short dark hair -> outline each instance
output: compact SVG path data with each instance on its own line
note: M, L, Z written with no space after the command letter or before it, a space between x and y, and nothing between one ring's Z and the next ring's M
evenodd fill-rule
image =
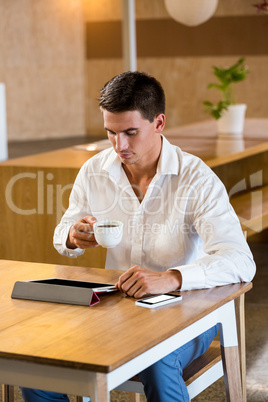
M142 72L129 72L131 71L119 74L106 83L101 91L101 95L99 99L99 105L102 110L106 110L113 113L118 113L128 111L134 111L136 110L140 112L143 118L153 122L154 118L161 113L165 113L165 94L161 85L154 77Z

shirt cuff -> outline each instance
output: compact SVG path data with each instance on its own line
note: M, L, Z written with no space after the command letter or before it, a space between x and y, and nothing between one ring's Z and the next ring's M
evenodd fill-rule
M65 252L67 256L72 258L76 258L84 253L86 251L83 249L78 248L74 249L70 249L66 247L65 250Z
M182 285L180 290L182 291L186 290L199 289L205 288L205 275L203 270L201 266L197 264L193 263L193 264L184 265L177 267L170 268L170 270L177 270L181 272L182 278Z

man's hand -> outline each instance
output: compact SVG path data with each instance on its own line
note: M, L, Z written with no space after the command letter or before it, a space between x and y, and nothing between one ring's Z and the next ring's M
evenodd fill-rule
M135 298L140 298L146 295L162 294L180 289L182 282L182 277L180 271L176 270L172 270L161 272L157 272L138 266L134 266L120 276L116 286L120 291L126 294Z
M98 243L96 242L93 230L93 225L97 220L95 217L87 216L82 219L78 221L70 228L68 238L66 242L66 247L70 249L80 248L83 249L97 247Z

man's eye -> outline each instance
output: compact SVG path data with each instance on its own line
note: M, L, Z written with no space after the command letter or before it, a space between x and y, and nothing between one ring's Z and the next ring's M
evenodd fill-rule
M137 134L137 132L135 131L129 131L125 133L129 136L133 136Z

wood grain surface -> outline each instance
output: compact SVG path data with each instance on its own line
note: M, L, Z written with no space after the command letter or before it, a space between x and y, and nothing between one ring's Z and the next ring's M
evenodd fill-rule
M11 299L11 294L15 280L27 280L53 277L115 283L120 273L119 271L89 268L64 266L0 260L1 281L0 288L1 300L0 307L1 311L0 332L0 356L54 365L108 372L118 367L199 319L220 306L250 289L253 285L244 283L218 287L212 289L183 292L183 298L181 302L168 307L152 310L136 306L134 298L126 297L119 292L102 296L99 304L93 307L74 306L42 302Z

